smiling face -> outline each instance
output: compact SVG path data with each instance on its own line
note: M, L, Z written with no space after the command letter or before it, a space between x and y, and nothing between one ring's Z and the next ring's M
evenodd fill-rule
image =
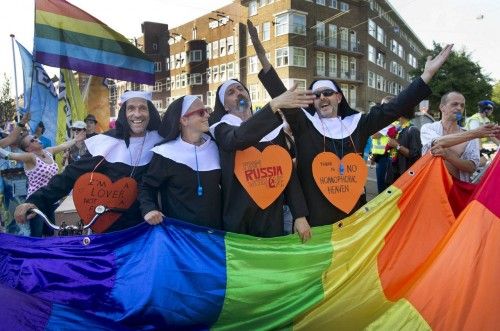
M130 128L130 136L135 137L144 136L149 123L150 116L149 115L148 105L146 100L141 98L132 98L126 101L126 116L128 124Z
M312 92L317 95L314 101L314 105L319 117L324 118L329 118L336 117L338 112L338 105L342 99L342 95L326 87L322 87Z
M200 133L207 132L209 128L209 124L208 119L209 119L209 115L208 111L201 100L197 98L191 105L184 115L180 120L181 126L181 130L184 134L188 130L194 133Z
M27 152L31 152L36 151L43 149L43 147L37 137L33 135L26 135L21 141L20 145L21 149Z

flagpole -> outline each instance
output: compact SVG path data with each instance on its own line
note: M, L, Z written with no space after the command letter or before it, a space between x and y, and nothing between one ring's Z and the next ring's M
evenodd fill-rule
M17 79L17 75L16 60L15 55L14 42L15 36L14 34L10 34L12 46L13 59L14 69L14 76L15 94L16 112L18 121L20 120L19 107L18 88Z

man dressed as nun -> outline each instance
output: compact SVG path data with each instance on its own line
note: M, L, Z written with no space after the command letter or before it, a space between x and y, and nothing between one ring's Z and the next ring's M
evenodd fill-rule
M211 125L210 130L219 147L222 173L223 208L223 230L261 237L272 237L284 235L283 208L285 201L289 205L295 222L295 228L303 242L310 238L310 229L306 219L308 213L301 187L294 169L284 191L269 205L264 209L259 206L242 185L235 174L235 160L237 153L246 153L251 146L262 152L267 146L274 145L287 149L282 119L277 111L281 108L292 108L300 105L307 106L311 98L302 93L294 91L287 91L274 99L255 114L252 114L251 103L248 91L238 80L228 80L217 89L214 111L210 119Z
M121 98L121 106L116 123L116 128L84 140L86 145L89 155L67 166L62 173L53 177L47 186L41 188L31 195L25 202L17 207L14 215L17 222L22 223L26 221L26 212L32 208L37 208L43 211L45 206L52 205L62 198L69 194L78 178L83 174L95 172L105 175L113 182L125 177L129 177L139 183L146 171L153 155L152 148L162 139L157 131L160 121L159 113L151 101L151 93L139 91L126 91ZM105 232L110 232L130 227L142 222L142 217L137 199Z

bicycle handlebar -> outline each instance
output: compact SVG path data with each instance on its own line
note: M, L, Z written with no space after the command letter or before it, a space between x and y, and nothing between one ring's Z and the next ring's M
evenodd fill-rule
M95 214L91 221L87 224L82 227L80 226L71 225L59 226L52 223L44 213L40 210L36 208L32 208L28 210L28 213L33 212L41 217L44 221L51 229L59 231L64 230L72 230L74 231L81 230L81 232L91 227L101 215L107 212L113 212L122 213L126 211L126 209L114 208L108 208L103 205L98 205L95 209Z

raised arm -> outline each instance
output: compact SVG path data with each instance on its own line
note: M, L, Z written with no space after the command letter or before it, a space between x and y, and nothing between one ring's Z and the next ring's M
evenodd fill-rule
M437 56L433 58L430 56L428 56L422 75L420 76L427 85L431 80L434 75L440 68L447 59L450 54L454 44L448 44Z
M453 146L473 139L483 138L490 137L488 138L494 137L500 134L500 126L493 124L486 124L475 129L458 133L445 135L436 139L432 143L431 152L439 148L445 148Z
M51 147L47 147L46 150L50 152L50 153L54 155L55 154L63 151L72 147L76 142L80 142L86 139L85 130L83 130L76 133L75 138L65 142L57 146Z
M247 25L249 34L257 56L262 66L263 73L267 73L271 68L272 67L268 59L267 59L265 50L259 38L257 30L253 24L250 20L247 20Z
M22 131L22 130L29 121L30 119L30 113L28 112L23 115L23 116L19 123L15 126L13 130L6 138L0 139L0 147L4 148L13 144L14 144L20 135Z

